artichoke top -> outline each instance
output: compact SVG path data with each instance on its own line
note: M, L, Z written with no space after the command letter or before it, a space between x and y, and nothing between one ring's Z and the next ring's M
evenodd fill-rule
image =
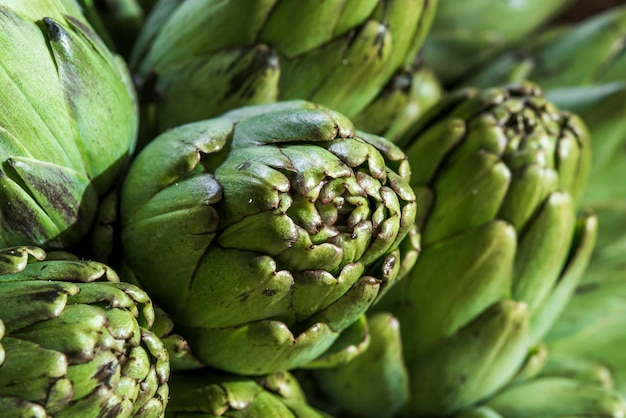
M425 243L450 236L464 229L498 217L509 222L518 230L523 230L527 221L531 220L537 207L549 193L559 190L566 192L575 201L580 197L586 184L590 160L588 132L584 124L575 114L560 111L544 97L542 92L535 84L527 84L482 90L467 88L453 93L426 115L400 140L399 145L405 148L411 162L412 172L411 183L418 188L435 186L437 201L445 200L446 204L431 208L432 202L421 206L418 216ZM482 199L481 192L490 198ZM450 182L458 182L454 187Z
M403 152L385 139L356 131L344 115L306 102L283 102L238 110L215 119L185 125L162 134L138 155L122 188L122 239L124 258L141 283L187 332L180 332L192 341L201 335L212 342L192 348L197 355L212 359L210 365L241 371L240 363L248 361L245 372L260 373L306 362L292 353L293 346L310 360L317 356L383 292L408 268L412 256L401 255L400 244L413 227L416 210L414 194L407 182L410 171ZM248 337L262 340L255 356L241 353L240 359L213 359L220 346L238 340L238 350L249 348ZM240 330L249 329L247 338Z
M110 52L83 19L73 0L50 2L3 2L0 6L0 18L3 29L0 44L4 55L0 72L0 82L3 88L0 94L0 179L3 205L0 209L0 246L29 244L58 248L74 244L87 233L94 216L98 197L109 189L132 152L136 138L137 120L134 91L127 71L121 59Z

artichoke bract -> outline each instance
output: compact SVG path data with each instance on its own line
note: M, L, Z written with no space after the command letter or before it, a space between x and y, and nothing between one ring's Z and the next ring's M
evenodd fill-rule
M383 136L393 142L399 138L419 117L440 100L444 92L439 80L431 69L420 59L416 59L412 65L405 67L390 79L387 85L383 88L375 99L350 120L361 130Z
M396 72L413 60L429 28L436 9L437 0L332 0L321 2L314 0L293 1L285 0L209 0L195 1L161 0L153 9L133 49L130 60L131 66L144 81L139 88L147 102L155 101L156 132L184 123L214 117L233 108L282 100L305 99L324 105L352 117L373 100Z
M197 371L177 372L173 373L170 380L171 390L171 400L166 414L166 418L236 417L311 418L330 418L330 416L310 406L297 380L290 373L282 372L262 376L257 378L237 376L206 368Z
M408 377L403 358L399 321L386 312L377 312L367 316L368 330L371 341L363 352L348 362L332 367L309 371L316 382L316 389L324 395L324 400L335 405L341 412L338 416L345 416L366 418L391 417L400 416L400 412L406 407L409 398Z
M400 319L405 358L411 381L411 403L415 412L440 416L465 408L490 395L507 383L517 371L531 346L543 337L571 295L589 258L595 240L596 220L592 214L576 219L575 203L583 191L589 164L589 139L583 122L575 115L559 111L545 99L537 85L525 84L499 89L465 89L449 95L418 121L398 143L405 150L412 169L411 181L418 204L417 223L421 233L421 252L413 270L376 306L390 311Z
M128 72L121 59L110 52L83 19L74 0L38 1L24 1L11 0L0 3L0 41L3 57L0 69L0 201L0 247L19 245L35 245L50 249L68 248L86 235L94 218L100 196L110 189L133 150L138 123L134 93Z
M122 256L138 280L160 306L170 313L181 334L188 339L195 354L210 366L237 373L260 374L302 366L321 355L398 277L409 270L418 253L415 245L399 245L414 236L415 196L407 181L411 172L403 152L386 139L357 131L345 116L318 105L297 101L242 108L214 119L188 124L169 130L150 143L134 160L121 190Z
M47 256L45 251L37 247L12 247L0 250L0 319L4 324L0 362L0 405L5 416L56 417L100 416L133 417L156 417L163 416L168 397L169 364L167 351L161 342L150 330L154 315L151 301L146 293L132 284L120 283L115 271L100 263L73 259L65 255L58 257Z

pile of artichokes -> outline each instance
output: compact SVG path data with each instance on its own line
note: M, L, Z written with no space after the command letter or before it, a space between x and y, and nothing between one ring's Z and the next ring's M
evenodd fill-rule
M490 418L624 417L626 408L626 141L626 2L608 2L604 10L585 11L586 1L393 0L0 0L0 415L9 417Z

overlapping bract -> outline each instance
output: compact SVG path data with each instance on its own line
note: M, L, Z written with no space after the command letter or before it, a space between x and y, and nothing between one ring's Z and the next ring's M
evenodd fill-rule
M19 245L36 245L48 248L65 248L75 244L86 235L94 218L99 197L111 187L134 147L138 123L132 86L122 60L109 52L85 22L73 0L29 1L6 0L0 6L0 41L3 57L0 66L0 192L0 247Z
M329 416L309 406L299 384L291 374L283 372L262 376L257 378L236 376L210 369L204 369L188 372L174 372L171 379L172 396L166 416L167 418L204 417L248 417L299 418L324 418Z
M440 82L434 73L423 61L418 59L412 65L408 65L391 78L375 99L351 119L358 129L371 133L383 136L393 142L399 139L406 130L442 98L444 92Z
M148 295L136 286L120 282L115 272L103 264L67 258L51 259L38 247L12 247L0 251L0 319L4 325L0 361L0 405L5 416L55 417L100 416L133 417L157 417L163 415L168 398L167 380L169 375L168 354L160 340L149 330L155 315Z
M553 369L554 363L567 362L568 372L585 373L585 379L598 380L603 366L608 369L617 389L626 394L626 359L621 348L625 340L623 321L626 317L624 285L624 263L626 216L626 186L620 179L626 175L626 155L623 150L626 139L626 55L623 40L626 33L626 7L618 7L588 18L582 22L546 31L529 45L503 54L485 66L466 82L482 86L526 79L535 80L548 88L546 95L560 107L576 112L585 120L593 139L589 184L581 200L581 206L593 208L599 219L598 240L588 267L575 294L547 337L551 356L546 367Z
M366 418L390 417L401 416L408 402L409 396L409 387L408 376L403 356L399 321L387 312L377 312L367 315L367 330L369 341L365 350L360 354L349 361L332 367L316 369L308 372L312 378L316 396L332 407L328 408L333 410L333 415Z
M424 116L400 142L408 156L412 171L411 182L419 202L418 223L421 233L422 251L412 272L381 301L382 309L390 309L400 319L405 357L411 381L411 400L414 413L444 415L466 407L492 394L508 382L518 370L532 344L541 339L569 298L588 260L595 239L596 221L590 214L576 221L575 202L582 192L588 170L589 146L585 126L576 116L560 112L544 98L537 85L524 85L482 91L467 89L450 95Z
M150 143L139 155L131 167L122 190L122 241L125 260L152 297L171 314L181 333L191 342L194 353L210 366L238 373L261 374L305 365L325 352L350 325L414 263L418 249L400 245L414 228L415 197L408 181L410 170L403 152L384 138L357 132L345 116L309 102L285 102L246 108L212 119L171 129Z
M184 123L216 116L235 107L293 99L311 100L352 117L369 104L397 71L414 59L433 18L437 0L333 0L321 2L314 0L296 1L275 0L181 1L160 1L153 10L134 48L130 63L147 82L141 90L147 100L156 99L156 132Z

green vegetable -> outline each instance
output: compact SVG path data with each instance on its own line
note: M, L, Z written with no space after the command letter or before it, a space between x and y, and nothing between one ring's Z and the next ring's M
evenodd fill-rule
M10 0L0 4L0 43L3 57L0 66L0 192L0 247L19 245L35 245L50 249L66 248L75 244L86 235L94 219L99 199L114 183L133 150L138 122L135 107L134 94L127 70L120 58L111 54L82 18L75 3L70 0L32 1Z
M196 1L162 0L154 7L138 39L130 59L131 65L144 80L140 88L147 100L154 99L156 132L185 123L216 116L233 108L282 100L304 99L319 103L352 117L374 100L395 73L413 60L428 30L436 8L437 0L303 0L299 1L277 0L212 0Z
M620 179L625 177L626 105L626 50L623 40L626 33L626 7L616 7L578 23L549 30L525 47L505 53L481 69L468 83L483 85L532 79L547 87L546 96L561 108L575 112L585 120L592 137L592 156L588 187L581 199L581 207L593 209L599 219L598 240L588 267L574 295L546 338L550 352L546 374L555 375L555 368L561 368L560 377L565 373L575 373L582 379L595 382L611 379L622 394L626 394L626 357L620 348L626 341L623 323L626 304L626 265L624 261L626 220L626 185ZM610 379L602 376L610 369Z
M442 416L468 407L500 390L517 372L531 347L541 340L569 299L588 261L595 240L596 218L588 214L576 220L575 203L582 193L588 171L589 145L585 125L575 115L560 112L544 98L537 85L525 85L486 90L466 89L450 95L427 113L399 143L405 149L412 169L411 183L416 193L422 250L414 268L380 303L379 307L390 311L400 319L405 359L411 382L411 407L414 413Z
M54 417L101 416L132 417L162 417L168 398L168 384L169 367L167 352L161 342L150 330L155 315L147 294L135 286L125 283L120 283L116 273L103 264L70 258L66 255L46 258L46 253L38 247L13 247L0 250L0 318L3 323L2 352L0 359L0 404L3 416Z
M396 280L410 269L417 255L414 222L416 210L415 197L408 183L410 172L404 153L386 139L356 131L350 121L337 112L306 102L284 102L238 110L210 120L189 124L167 131L147 146L136 158L123 185L121 201L123 255L127 264L157 303L170 313L181 334L189 340L193 352L210 366L237 373L262 374L303 366L322 355Z

